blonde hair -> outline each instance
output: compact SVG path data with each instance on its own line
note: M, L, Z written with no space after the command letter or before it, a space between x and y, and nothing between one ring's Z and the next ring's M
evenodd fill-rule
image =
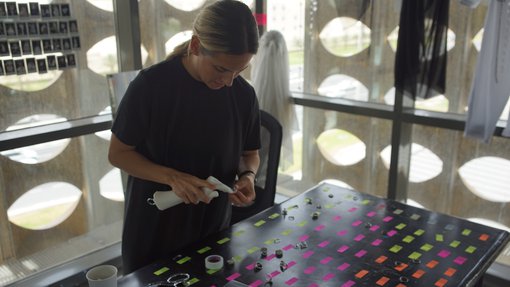
M195 20L193 26L193 35L200 39L201 48L209 52L216 53L222 53L238 55L246 53L256 54L258 47L258 31L256 22L249 7L240 1L232 0L220 0L209 5L200 11ZM167 56L167 59L187 55L188 51L188 47L191 40L188 40L175 48L173 52Z

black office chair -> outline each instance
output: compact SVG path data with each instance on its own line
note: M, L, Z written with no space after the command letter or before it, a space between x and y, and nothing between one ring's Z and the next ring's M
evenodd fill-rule
M252 216L274 205L278 170L282 140L282 127L278 120L265 111L260 110L261 126L261 130L260 134L261 140L261 149L259 150L260 164L256 177L255 189L256 193L256 198L254 203L247 207L232 207L232 214L231 225Z

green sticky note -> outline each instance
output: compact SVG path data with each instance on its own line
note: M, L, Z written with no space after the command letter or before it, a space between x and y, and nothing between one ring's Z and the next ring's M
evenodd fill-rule
M423 229L419 229L415 231L414 234L414 235L419 236L423 235L425 232Z
M410 259L417 260L421 257L422 254L417 252L414 252L410 254L409 257Z
M436 234L435 239L437 240L435 241L442 242L444 241L444 238L442 234Z
M367 205L370 204L370 200L363 200L362 203L363 205Z
M190 285L192 285L200 281L198 278L193 278L189 280L186 282Z
M307 223L306 219L305 221L303 221L297 224L297 226L302 227L306 225Z
M409 235L405 237L405 239L404 237L402 241L407 243L411 243L415 238L412 236Z
M399 224L395 227L397 230L401 230L406 227L406 224L402 223Z
M469 236L471 234L471 230L467 229L465 229L462 231L462 235L467 236Z
M430 251L433 247L433 245L429 244L424 244L420 249L424 251Z
M273 214L268 217L268 218L273 219L277 218L281 215L278 213L273 213Z
M330 209L334 207L336 205L334 204L329 203L325 205L325 209Z
M226 237L218 241L216 242L221 245L231 240L229 239L231 238Z
M289 229L285 230L282 232L280 233L285 236L286 236L292 233L292 229Z
M468 253L472 253L471 254L475 252L477 248L473 246L469 246L465 251Z
M247 253L251 254L259 250L259 249L260 248L255 246L247 250Z
M207 252L212 249L211 247L207 246L203 248L198 250L197 253L202 254Z
M238 255L231 258L236 262L240 262L242 258L242 257Z
M158 276L168 271L169 269L168 267L164 267L158 270L153 273L154 274Z
M403 213L403 210L401 209L397 209L392 213L399 215Z
M264 242L264 244L269 245L273 244L275 239L273 238L269 239Z
M220 270L222 269L207 269L206 273L210 275L211 275L219 271Z
M402 248L402 246L396 245L395 245L389 249L390 251L394 253L398 253Z
M266 223L266 221L262 220L260 220L254 224L254 226L259 227Z
M240 230L233 233L234 236L238 236L242 235L245 231L244 230Z
M450 245L450 246L454 248L458 247L461 243L460 241L455 240L451 242Z
M413 220L417 220L421 218L421 216L417 214L412 214L410 218Z
M191 257L187 256L188 257L185 257L177 261L178 264L183 264L191 260Z

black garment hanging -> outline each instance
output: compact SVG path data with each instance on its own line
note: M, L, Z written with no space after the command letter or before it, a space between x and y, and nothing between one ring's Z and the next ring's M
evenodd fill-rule
M447 43L449 0L404 0L402 4L400 19L400 25L397 46L395 69L395 86L397 93L403 93L413 98L428 98L445 93L445 86L447 55Z

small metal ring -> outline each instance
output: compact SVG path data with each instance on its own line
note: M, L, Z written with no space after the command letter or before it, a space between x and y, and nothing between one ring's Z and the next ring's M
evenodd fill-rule
M182 283L190 279L190 275L186 273L178 273L171 275L167 280L168 283L176 285L177 284Z
M147 198L147 203L152 206L156 205L155 204L155 202L153 198Z

